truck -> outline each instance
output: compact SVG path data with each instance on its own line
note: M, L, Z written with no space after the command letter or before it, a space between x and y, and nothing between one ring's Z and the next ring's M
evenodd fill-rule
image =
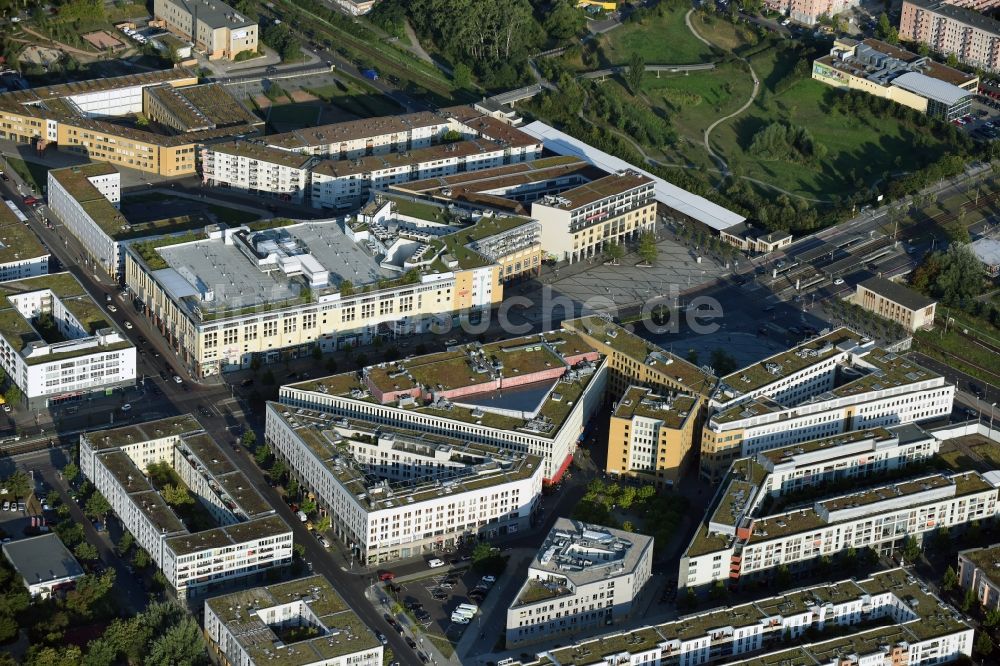
M477 614L479 609L477 605L469 603L464 603L457 606L456 612L461 611L471 613L473 616Z
M376 82L379 78L378 72L374 69L365 69L361 71L362 76L368 79Z

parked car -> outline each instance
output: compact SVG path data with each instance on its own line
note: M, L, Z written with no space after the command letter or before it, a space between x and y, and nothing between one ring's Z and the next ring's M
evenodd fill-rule
M436 558L431 558L433 559L428 560L428 564L429 568L437 568L445 566L445 562L440 559Z
M392 571L383 571L379 573L379 581L390 581L394 579L395 575Z

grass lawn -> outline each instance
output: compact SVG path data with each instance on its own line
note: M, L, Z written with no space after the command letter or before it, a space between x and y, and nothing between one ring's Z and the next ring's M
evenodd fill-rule
M266 121L279 132L291 131L297 129L316 126L321 107L318 103L305 103L299 104L289 103L270 107Z
M345 83L338 80L337 84L321 86L307 89L311 93L323 100L341 109L359 117L370 117L391 115L401 112L401 107L389 98L376 91L361 84L350 82Z
M722 16L711 16L707 17L699 12L695 12L692 16L692 24L700 35L723 50L731 51L752 44L756 44L758 40L755 30L745 24L734 24ZM681 23L684 24L682 15Z
M5 159L8 166L14 171L28 184L34 185L36 192L42 192L47 185L47 181L48 167L34 162L27 162L18 158L6 157Z
M952 470L957 471L965 471L979 468L983 466L972 459L960 450L955 450L940 454L939 458ZM985 458L984 451L976 451Z
M996 385L1000 382L1000 368L997 367L996 356L990 349L977 343L977 339L994 346L1000 346L1000 331L984 320L972 317L955 309L939 306L934 331L918 331L915 336L915 350L946 363L955 368L988 383ZM947 316L952 318L946 334L944 331L944 319Z
M1000 467L1000 445L991 442L974 446L972 450L986 460L989 461L994 468Z
M680 135L699 145L704 131L716 118L734 111L748 99L752 88L752 83L748 74L740 69L736 63L721 64L716 70L680 74L660 75L646 74L642 88L650 100L654 102L654 109L662 110L663 115L669 118Z
M233 225L238 225L252 222L260 219L260 216L252 212L236 209L214 204L208 204L208 211L215 216L217 220Z
M865 120L847 116L833 109L831 104L840 92L808 78L800 81L780 95L766 93L744 114L716 128L712 136L713 146L745 175L773 183L794 193L822 199L838 194L844 195L855 191L860 184L868 185L906 169L915 143L916 134L892 119ZM807 128L815 140L827 148L826 156L809 164L781 161L763 161L744 152L758 131L776 120ZM941 142L934 142L924 153L927 159L937 159L946 147ZM766 74L760 73L761 78L766 81Z
M603 36L601 42L604 51L611 64L627 64L633 52L640 53L647 64L689 64L713 60L713 55L709 47L697 39L686 26L684 18L687 9L683 8L666 9L662 16L654 14L642 23L629 22Z

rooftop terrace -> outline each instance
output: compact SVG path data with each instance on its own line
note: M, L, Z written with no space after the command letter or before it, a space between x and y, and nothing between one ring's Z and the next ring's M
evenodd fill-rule
M673 429L679 429L687 423L696 410L698 400L692 396L680 395L672 398L659 395L646 388L631 386L618 402L614 414L615 418L630 419L637 417L643 417L662 421L665 427Z

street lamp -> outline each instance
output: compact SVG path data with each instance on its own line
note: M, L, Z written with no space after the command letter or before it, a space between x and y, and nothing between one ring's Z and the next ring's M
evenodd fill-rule
M992 438L992 428L993 422L994 410L998 402L994 401L991 405L990 421L989 426L988 434L988 438Z

